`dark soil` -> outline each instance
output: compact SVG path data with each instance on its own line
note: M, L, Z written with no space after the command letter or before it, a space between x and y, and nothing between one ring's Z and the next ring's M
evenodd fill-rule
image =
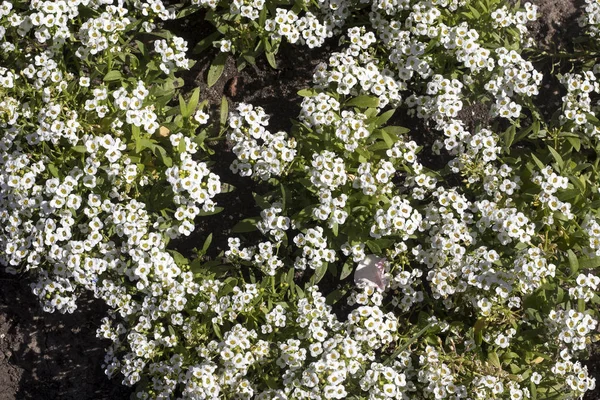
M96 331L107 308L101 301L85 296L79 299L79 308L71 315L49 314L42 311L36 298L31 292L26 280L2 273L0 280L0 400L28 399L45 400L101 400L106 399L123 400L128 399L132 390L115 381L108 380L101 367L105 355L104 348L110 343L96 339Z
M106 309L100 302L84 295L79 302L79 307L72 315L50 314L42 312L24 277L20 279L0 272L0 400L34 399L39 400L128 400L132 391L115 380L108 380L101 367L107 342L95 338L95 332ZM234 59L229 59L220 80L211 89L206 86L206 76L214 51L204 52L196 65L183 76L186 89L200 87L202 100L208 100L213 112L217 112L223 95L228 96L230 111L240 102L247 102L264 108L267 113L272 115L269 129L273 131L290 129L290 119L297 117L301 100L296 91L310 84L313 69L318 62L326 60L336 43L332 42L322 48L310 51L304 47L282 46L278 56L278 69L273 69L260 57L256 66L237 71ZM201 248L208 231L214 232L212 258L226 248L231 228L240 217L259 215L250 193L263 191L262 186L230 174L228 167L233 157L226 142L213 142L213 147L222 154L213 167L224 181L235 186L236 190L215 198L225 211L212 217L198 219L197 234L173 244L187 256L191 256L194 248ZM580 14L582 0L533 0L540 8L540 20L532 25L534 39L549 51L569 50L569 40L580 31L575 20ZM210 33L212 28L201 22L199 13L188 17L186 23L172 24L168 28L188 40L190 50L203 37ZM474 105L460 115L470 129L487 116L487 108L481 105ZM544 92L539 97L550 103L561 99L555 82L545 82ZM595 352L586 364L600 386L600 351L596 345ZM585 400L600 400L600 387L586 395Z

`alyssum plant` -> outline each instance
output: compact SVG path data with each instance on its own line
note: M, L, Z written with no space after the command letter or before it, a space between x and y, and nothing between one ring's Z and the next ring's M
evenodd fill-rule
M193 2L180 9L158 1L6 1L1 4L0 136L0 261L11 273L24 273L47 311L71 312L80 291L89 290L111 307L97 335L112 341L104 363L109 376L121 375L124 384L137 386L137 399L273 398L440 399L577 399L596 384L579 361L597 335L598 277L592 271L600 265L600 200L598 184L598 64L581 62L559 78L567 91L554 118L545 117L534 106L543 75L521 53L531 47L525 23L536 18L536 7L510 8L498 0L462 1L332 1L294 4L286 2ZM200 6L210 8L206 15L218 30L199 45L213 44L250 62L263 51L274 66L276 48L285 40L319 47L324 38L342 33L339 49L315 70L312 87L305 89L299 117L290 131L270 132L268 110L242 102L226 119L213 122L197 91L176 97L182 82L175 74L191 66L186 41L160 28L163 21L188 15ZM255 197L261 216L249 215L235 227L224 256L208 262L202 256L210 246L211 232L196 232L197 218L220 211L218 194L226 190L211 162L214 151L206 142L227 121L226 136L236 157L232 172L264 182L273 190ZM596 52L599 8L590 0L580 22L590 37L583 51ZM199 257L189 261L173 248L172 239L191 234L199 236ZM474 127L463 122L473 104L482 104L488 114ZM209 72L209 81L217 80L225 55L218 55Z

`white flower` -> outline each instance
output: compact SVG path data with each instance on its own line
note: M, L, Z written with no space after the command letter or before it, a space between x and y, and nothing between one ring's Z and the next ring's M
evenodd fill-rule
M209 115L202 110L199 110L195 112L194 118L198 123L202 125L207 123L209 118Z

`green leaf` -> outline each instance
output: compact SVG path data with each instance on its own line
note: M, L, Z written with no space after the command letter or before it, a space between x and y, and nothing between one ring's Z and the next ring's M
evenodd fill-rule
M179 10L176 17L178 19L184 18L198 11L200 9L196 6L188 6L190 7L185 7Z
M216 31L211 34L200 40L194 48L192 52L194 54L198 54L202 52L211 46L213 43L215 41L221 37L221 33L217 31Z
M122 79L123 78L121 72L117 70L114 70L110 71L104 76L103 81L106 82L117 81Z
M178 97L179 103L180 113L183 117L187 117L188 116L188 112L187 105L182 95L180 93Z
M579 264L578 259L574 252L570 249L567 252L570 268L571 270L571 274L574 275L576 274L579 268Z
M335 237L339 236L338 235L339 229L339 225L338 223L334 223L332 226L332 232Z
M473 329L474 329L474 335L475 341L477 345L481 345L483 336L483 328L485 327L486 323L485 319L481 318L476 321L476 322Z
M328 268L328 264L327 262L323 262L320 266L316 268L315 272L311 280L313 284L316 284L320 282L324 276Z
M383 130L388 133L392 135L400 136L406 133L410 132L410 129L404 127L398 126L386 126Z
M378 107L379 105L379 100L377 97L366 95L361 95L351 99L345 103L346 108L352 106L361 108Z
M220 327L215 323L214 322L212 323L213 331L219 340L221 340L223 339Z
M260 217L251 217L253 218L248 218L244 219L236 224L232 229L233 234L234 233L241 233L252 232L257 230L256 224L260 219Z
M52 176L56 177L54 178L59 178L59 172L57 168L54 164L48 164L48 169Z
M586 309L586 303L585 299L580 298L578 301L577 306L578 304L578 310L580 313L584 313Z
M224 207L215 207L213 211L208 211L200 210L200 213L199 211L198 216L208 216L217 214L223 211L224 209Z
M381 130L381 134L383 139L388 147L388 148L392 148L395 142L395 140L391 137L389 133L384 130Z
M270 51L267 51L265 54L268 62L270 66L274 69L277 69L277 64L274 53Z
M226 126L228 117L229 110L228 112L229 106L228 101L226 97L227 96L223 96L221 101L220 114L220 124L222 127Z
M302 89L298 91L297 94L302 97L313 97L317 95L318 93L316 90L312 89Z
M194 113L197 107L199 102L200 90L201 89L197 88L193 91L187 106L187 110L188 114L183 116L186 117L191 117Z
M170 253L174 260L176 264L180 266L183 265L187 265L189 264L189 260L180 253L174 250L168 250L169 254Z
M508 150L513 143L515 138L516 132L516 127L515 125L511 125L503 134L503 138L505 143L505 146Z
M161 146L156 145L153 150L154 150L155 156L158 151L158 155L161 160L166 167L170 168L173 164L173 162L172 158L168 156L165 149Z
M338 289L336 289L328 295L327 294L326 300L326 304L330 305L334 305L335 304L346 294L346 290Z
M282 198L282 203L281 208L283 212L285 212L289 197L286 189L284 184L280 184L280 190Z
M541 162L539 158L534 154L532 152L531 157L541 171L542 170L547 166L545 164Z
M381 254L381 250L382 251L380 247L375 241L371 240L367 240L366 244L370 251L375 254Z
M209 88L215 85L221 76L224 70L228 55L227 53L219 53L214 59L209 68L207 78L207 84Z
M392 117L396 110L397 109L392 109L385 112L379 116L372 122L375 127L379 127L383 125Z
M567 140L576 151L579 152L581 147L581 140L577 137L567 137Z
M168 325L168 329L169 333L171 336L175 336L175 337L177 336L175 330L172 325Z
M553 157L556 161L559 168L560 169L562 169L564 165L564 162L562 158L554 148L550 146L548 146L548 150L549 150Z
M496 352L492 351L493 352L488 353L488 361L494 366L499 369L502 369L500 361L498 356Z
M202 249L202 253L205 254L209 247L212 241L212 234L211 232L205 240Z
M262 209L266 209L271 207L271 205L265 196L262 196L256 193L252 193L254 199L257 205Z
M78 145L80 146L75 146L71 147L72 150L76 152L82 153L86 153L87 151L86 147L83 145Z
M350 258L346 260L346 261L343 265L340 277L340 281L345 279L353 272L354 268L354 264L352 258Z
M600 267L600 257L595 257L589 258L585 257L581 259L579 259L579 267L582 269L594 269Z
M467 5L470 11L475 19L479 19L481 15L478 10L474 7L470 5Z

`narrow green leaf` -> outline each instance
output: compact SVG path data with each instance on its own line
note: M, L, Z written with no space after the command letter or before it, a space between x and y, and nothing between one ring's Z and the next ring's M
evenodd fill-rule
M410 129L404 127L398 126L386 126L383 130L390 134L398 136L400 136L406 133L410 132Z
M380 247L375 241L371 240L367 240L366 244L370 251L375 254L381 254L381 249Z
M395 113L396 109L392 109L385 112L376 118L373 122L375 127L379 127L386 123L393 115Z
M576 151L579 152L581 148L581 140L577 137L567 137L567 140Z
M576 274L579 268L579 264L578 259L574 252L570 249L566 251L568 252L567 253L570 267L572 275Z
M105 82L109 82L121 80L123 78L121 72L117 70L114 70L110 71L104 76L103 81Z
M48 169L52 176L56 177L54 178L59 178L59 173L57 167L53 164L48 164Z
M194 54L199 54L201 53L212 45L214 41L215 41L221 37L221 33L217 31L216 31L204 38L199 42L197 44L194 48L192 52Z
M198 11L199 10L198 6L188 6L190 7L185 7L179 10L176 17L178 19L184 18Z
M353 272L354 268L354 264L351 257L350 259L349 257L343 265L340 277L340 281L345 279Z
M268 62L270 66L274 69L277 69L277 64L274 53L270 52L272 51L267 51L265 54Z
M339 225L338 223L334 223L332 226L332 232L335 237L339 236L338 235L339 229Z
M220 114L220 124L222 127L226 126L229 112L228 110L229 106L226 96L223 96L221 101Z
M391 137L389 133L384 130L381 130L382 137L386 144L388 148L392 148L394 146L395 142L393 138Z
M513 143L515 138L516 132L516 125L512 125L504 132L503 137L507 150Z
M180 93L178 97L179 103L180 113L183 117L187 117L188 115L187 105L182 95Z
M554 148L550 146L548 146L548 149L557 163L558 167L561 169L563 168L564 164L564 162L562 158Z
M488 353L488 361L494 366L499 369L502 369L500 361L498 356L496 352L492 351L493 352Z
M338 289L336 289L328 295L327 294L326 300L326 304L330 305L334 305L335 304L346 294L346 290Z
M86 147L83 145L78 145L80 146L75 146L71 147L72 150L76 152L82 153L86 153L87 151Z
M546 166L545 164L541 162L539 158L534 154L532 152L531 157L540 170L543 170Z
M298 91L297 94L302 97L313 97L317 95L318 93L316 90L312 89L302 89Z
M168 325L168 329L169 333L171 336L175 336L175 337L177 336L175 330L172 325Z
M221 76L224 70L228 55L227 53L219 53L215 58L211 64L208 71L207 82L208 87L214 86Z
M202 253L205 254L209 247L212 241L212 234L211 232L205 240L202 249Z
M580 313L584 313L586 309L586 304L585 299L580 298L578 301L577 306L578 304L578 310Z
M187 113L186 117L189 117L193 115L197 107L199 102L200 90L201 89L197 88L193 91L187 106L187 110L188 114Z
M215 207L213 211L208 211L200 210L200 213L199 211L198 216L206 216L218 214L224 210L224 207Z
M582 269L594 269L600 267L600 257L595 257L589 258L585 257L581 259L579 259L579 267Z
M313 284L316 284L320 282L324 276L328 268L328 264L327 262L323 262L315 271L315 272L311 280Z
M379 99L376 97L368 95L361 95L351 99L345 103L345 106L349 107L351 106L363 108L375 107L379 107Z
M260 219L260 217L251 217L253 218L248 218L244 219L236 224L232 229L233 234L234 233L239 233L252 232L257 230L256 224Z

